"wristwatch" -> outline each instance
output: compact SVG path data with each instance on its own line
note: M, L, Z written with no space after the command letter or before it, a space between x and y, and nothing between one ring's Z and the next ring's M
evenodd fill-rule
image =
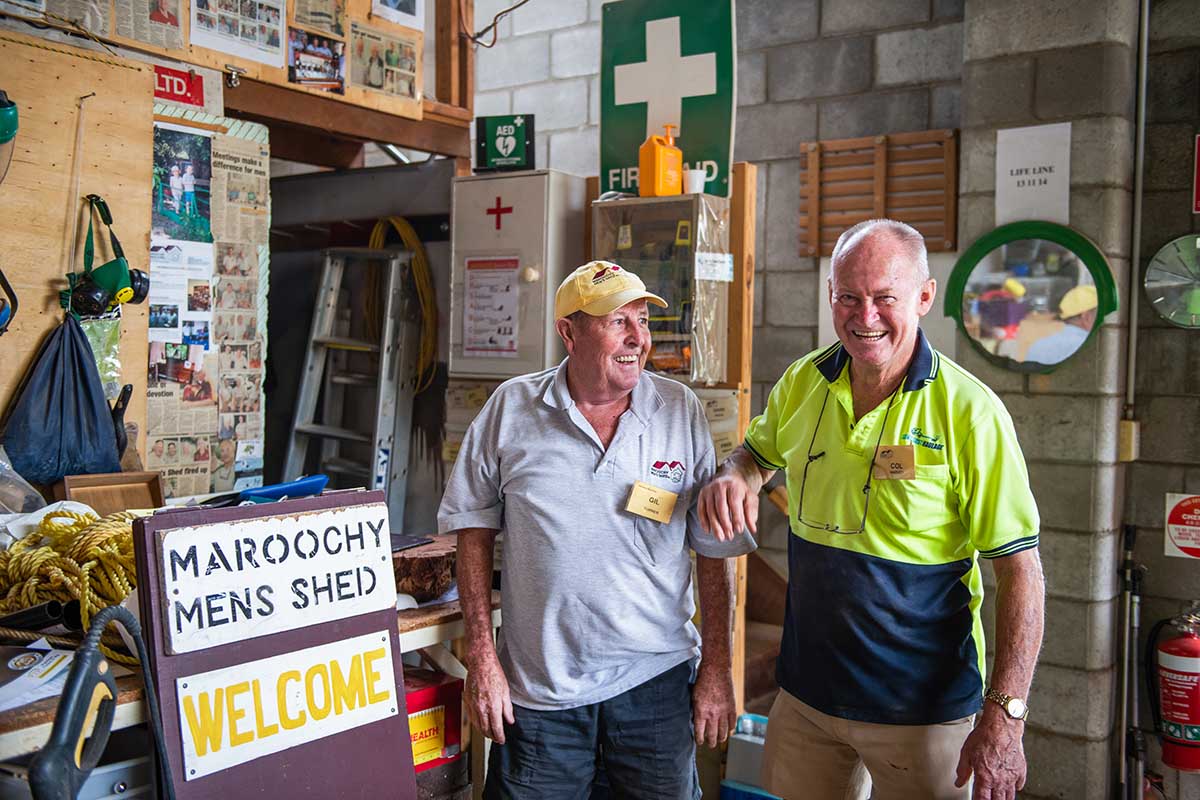
M1017 720L1024 720L1028 714L1028 707L1022 699L1011 696L989 686L985 692L984 697L1000 706L1010 718Z

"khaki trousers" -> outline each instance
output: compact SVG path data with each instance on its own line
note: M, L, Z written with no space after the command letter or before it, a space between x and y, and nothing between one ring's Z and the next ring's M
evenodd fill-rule
M970 782L960 790L954 784L961 747L973 727L973 717L927 726L894 725L859 722L826 715L781 690L770 710L763 761L763 788L785 800L879 800L909 800L916 798L959 800L970 797Z

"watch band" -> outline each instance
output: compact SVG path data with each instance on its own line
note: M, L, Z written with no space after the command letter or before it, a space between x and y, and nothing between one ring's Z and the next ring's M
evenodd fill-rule
M1028 714L1028 705L1022 700L1013 697L992 687L987 687L984 694L985 699L993 702L1000 706L1010 718L1018 720L1024 720ZM1013 713L1010 709L1010 704L1013 700L1017 700L1020 704L1022 711L1019 715Z

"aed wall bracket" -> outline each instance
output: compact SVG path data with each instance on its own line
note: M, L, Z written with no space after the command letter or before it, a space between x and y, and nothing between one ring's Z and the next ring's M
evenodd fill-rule
M976 240L957 261L947 283L943 308L945 315L952 317L973 348L991 363L1010 370L1027 373L1050 373L1062 364L1025 363L990 352L967 332L963 317L963 299L968 279L974 270L987 255L1001 246L1022 240L1039 239L1056 243L1076 255L1091 275L1097 291L1097 315L1096 322L1080 349L1094 338L1104 318L1118 308L1117 292L1111 271L1106 258L1096 245L1085 235L1069 227L1053 222L1031 220L1009 223L998 227Z

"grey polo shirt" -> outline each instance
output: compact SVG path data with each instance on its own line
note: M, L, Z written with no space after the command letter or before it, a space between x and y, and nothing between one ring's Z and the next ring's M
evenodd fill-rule
M504 535L503 621L497 648L516 705L539 710L559 710L600 702L624 692L681 663L699 657L700 637L691 620L694 613L689 550L717 559L749 553L757 547L749 532L722 544L700 527L695 505L698 491L715 473L713 447L702 406L691 390L676 381L643 372L607 452L568 392L565 361L556 368L510 380L499 387L467 431L437 514L440 533L469 528L498 529ZM669 523L648 520L624 510L636 479L679 494Z

